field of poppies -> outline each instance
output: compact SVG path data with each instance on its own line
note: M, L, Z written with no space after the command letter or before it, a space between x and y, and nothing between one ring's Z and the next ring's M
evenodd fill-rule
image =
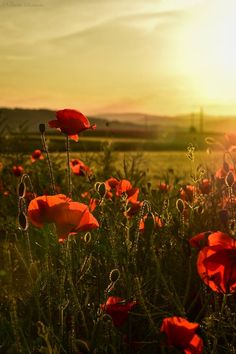
M8 354L23 353L130 354L173 353L197 354L206 353L236 353L236 306L235 302L236 278L236 157L235 148L236 136L226 135L224 145L209 138L207 142L210 149L221 148L219 167L215 169L210 165L198 163L194 145L189 145L182 163L189 166L190 174L183 179L183 171L169 168L150 182L147 168L141 167L138 155L123 161L123 166L117 168L110 145L106 145L96 162L90 158L86 161L71 156L71 144L79 143L79 132L95 128L82 113L69 109L57 111L55 120L49 122L49 127L40 123L39 130L43 147L36 147L31 156L18 154L1 156L0 175L0 315L0 353ZM49 128L58 129L65 138L65 152L54 155L48 150L46 133Z

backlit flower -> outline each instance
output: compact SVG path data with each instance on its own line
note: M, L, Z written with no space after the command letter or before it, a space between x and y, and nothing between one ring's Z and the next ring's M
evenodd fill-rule
M199 188L202 194L209 194L212 188L212 184L210 180L206 178L202 180L199 185Z
M208 236L208 245L202 249L199 253L197 261L197 268L199 275L206 285L208 285L213 291L225 293L233 293L236 289L236 241L228 235L221 232L216 232Z
M203 353L203 342L201 338L196 334L196 330L198 329L199 325L198 323L193 323L181 317L173 316L175 317L170 317L163 319L162 325L160 331L165 333L167 338L167 345L176 347L178 349L182 350L186 354L199 354Z
M70 166L74 174L79 176L83 176L90 175L92 172L93 171L80 160L76 159L74 159L70 161Z
M73 201L62 194L51 196L46 196L46 195L33 199L30 203L28 207L28 217L31 223L37 227L42 227L46 223L54 223L56 226L57 234L60 239L64 239L70 234L84 231L88 231L95 228L99 227L98 221L96 219L91 213L87 205Z
M192 185L187 185L183 187L182 187L180 191L180 198L185 201L189 202L193 202L194 195L196 192L196 187Z
M22 175L24 171L23 167L19 165L20 166L13 166L12 171L15 176L18 177Z
M44 155L43 157L41 150L37 149L35 150L34 151L31 156L31 161L34 162L37 160L42 160L44 159Z
M164 226L164 222L161 219L161 218L156 215L155 217L154 215L154 229L157 230L162 227ZM141 219L139 227L139 231L144 232L145 226L145 220L147 219L147 215L146 215L142 218L144 219Z
M55 222L57 219L59 210L66 208L69 204L70 199L66 197L66 196L62 194L57 194L59 195L52 195L54 196L46 195L40 196L35 198L29 203L28 210L28 217L30 221L34 226L39 227L43 227L44 223L51 222Z
M76 202L70 202L66 208L59 210L58 215L56 222L57 233L60 238L66 238L70 233L86 232L99 227L98 221L96 219L89 210L88 206L82 203Z
M95 129L96 125L95 124L91 125L87 118L81 112L71 109L64 109L56 112L56 120L49 121L49 125L51 128L55 128L60 129L61 132L67 135L72 139L76 141L78 141L78 134L83 131L89 129Z
M127 196L127 201L131 203L136 203L139 193L139 188L135 188L131 186L133 185L127 180L123 179L124 180L119 181L118 185L117 183L115 188L116 196L128 195Z
M114 325L114 326L119 327L123 325L128 318L129 312L138 304L134 301L128 301L121 298L119 297L111 296L107 299L106 303L101 305L102 310L112 318Z

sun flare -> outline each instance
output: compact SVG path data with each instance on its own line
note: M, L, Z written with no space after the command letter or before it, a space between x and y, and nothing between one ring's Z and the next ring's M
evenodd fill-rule
M234 104L236 88L236 23L235 19L236 7L236 2L233 0L224 1L206 1L204 4L181 28L177 42L178 64L182 69L190 78L192 87L199 100L206 105L217 105L221 106Z

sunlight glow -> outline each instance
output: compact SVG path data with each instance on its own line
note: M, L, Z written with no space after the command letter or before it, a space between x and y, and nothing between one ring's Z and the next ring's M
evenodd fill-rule
M185 23L180 32L177 48L178 58L178 66L182 66L182 70L191 78L192 86L195 93L197 93L199 101L207 105L213 103L230 104L234 103L236 90L236 23L235 19L236 7L236 3L234 0L222 1L217 0L206 2L204 7L200 9L199 13L192 14L191 21Z

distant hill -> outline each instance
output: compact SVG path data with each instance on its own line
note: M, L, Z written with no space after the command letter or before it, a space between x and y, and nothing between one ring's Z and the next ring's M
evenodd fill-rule
M103 115L88 117L91 123L95 123L97 126L97 131L106 132L113 131L136 132L156 132L160 134L168 132L189 131L191 126L197 131L199 131L199 115L167 116L161 116L138 113L104 113ZM2 107L4 108L0 108L0 133L7 132L11 133L12 132L16 133L25 132L33 133L38 131L38 126L41 122L47 125L48 121L55 118L55 112L47 109L20 109L22 108L11 109ZM205 132L221 132L223 133L236 131L236 117L222 117L204 116L203 128ZM53 132L53 129L48 128L48 131Z
M0 108L0 129L9 132L31 132L37 132L40 123L45 123L48 127L48 121L55 119L55 112L51 110L43 109L24 109L18 108L14 109L4 108ZM101 117L91 117L87 116L92 124L96 124L98 130L107 130L111 129L122 130L141 130L146 129L145 124L136 124L131 121L127 122L124 119L121 121L115 118ZM47 129L50 130L50 128Z

